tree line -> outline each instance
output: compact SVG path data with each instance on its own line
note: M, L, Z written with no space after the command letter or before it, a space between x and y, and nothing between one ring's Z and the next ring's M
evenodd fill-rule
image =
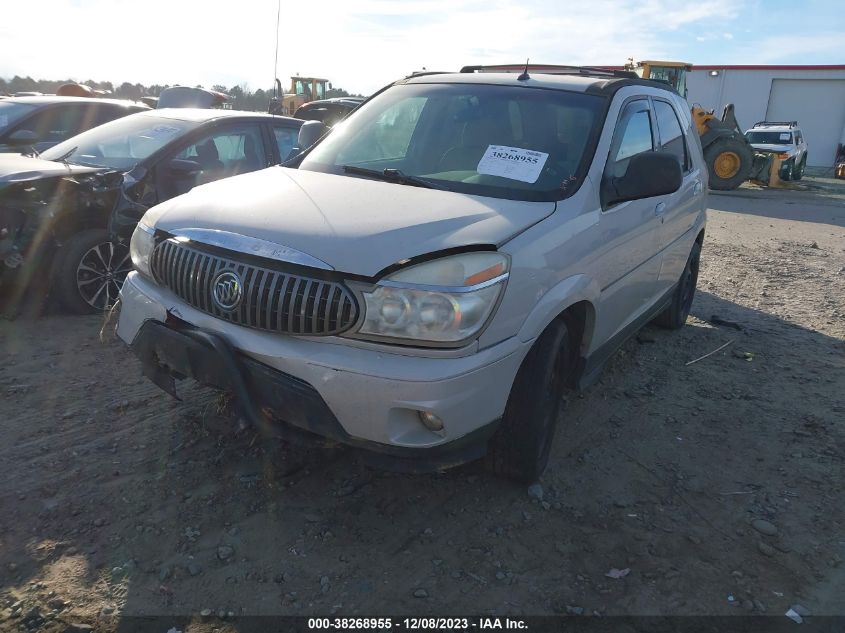
M54 94L61 85L69 83L79 83L104 92L111 97L122 99L137 100L144 96L158 97L164 89L171 86L155 84L148 86L138 83L125 82L116 85L109 81L99 81L89 80L78 82L70 79L56 80L34 79L30 77L21 77L16 75L11 79L0 78L0 95L10 95L20 92L40 92L46 94ZM210 89L228 94L233 109L251 111L267 111L273 92L273 88L252 90L246 83L229 87L217 84L210 87ZM342 89L333 88L327 91L327 98L364 95L353 95ZM290 88L283 84L283 89ZM197 85L198 89L205 86Z

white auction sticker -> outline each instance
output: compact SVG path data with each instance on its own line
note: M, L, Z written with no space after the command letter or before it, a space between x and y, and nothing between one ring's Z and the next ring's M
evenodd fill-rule
M507 146L489 145L477 166L477 172L481 174L497 176L529 183L536 182L543 168L548 157L547 153Z
M779 138L781 139L779 140L787 141L791 140L791 136L790 133L781 133Z

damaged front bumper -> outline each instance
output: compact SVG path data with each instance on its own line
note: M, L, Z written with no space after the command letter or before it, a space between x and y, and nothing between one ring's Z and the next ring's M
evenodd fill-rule
M131 346L144 365L144 373L169 393L175 393L175 379L192 378L199 382L234 393L243 417L267 433L300 440L303 435L366 450L368 460L393 469L420 471L441 470L482 456L503 412L514 376L530 344L517 341L462 357L419 357L328 342L261 332L223 322L183 304L167 290L133 272L124 285L118 335ZM424 428L418 412L429 411L440 417L446 426L440 434Z

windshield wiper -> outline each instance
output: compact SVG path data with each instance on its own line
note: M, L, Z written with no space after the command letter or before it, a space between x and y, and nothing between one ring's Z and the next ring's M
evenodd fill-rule
M361 175L370 177L388 182L428 188L436 188L433 184L426 180L415 176L405 174L401 170L392 168L387 168L381 171L364 168L352 165L344 165L343 168L346 173Z
M78 148L78 146L74 146L74 147L60 157L53 159L56 162L60 162L64 163L67 168L68 163L68 159Z

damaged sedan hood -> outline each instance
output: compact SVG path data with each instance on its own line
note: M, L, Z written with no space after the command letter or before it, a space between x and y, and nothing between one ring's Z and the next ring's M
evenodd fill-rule
M0 153L0 184L5 184L30 181L56 177L88 174L109 170L103 167L92 167L52 161L11 153Z
M555 209L555 202L528 202L481 197L352 177L279 167L274 167L195 188L189 193L153 208L146 216L146 222L169 233L190 229L204 229L229 232L296 249L320 260L336 270L373 277L383 269L402 260L445 249L475 245L498 245L550 215Z

